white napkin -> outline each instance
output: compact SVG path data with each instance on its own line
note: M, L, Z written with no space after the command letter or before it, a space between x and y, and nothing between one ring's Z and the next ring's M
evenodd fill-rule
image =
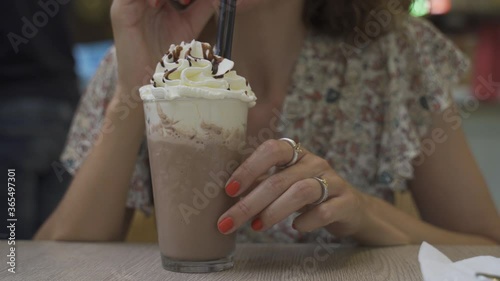
M487 274L500 276L500 258L497 258L489 256L479 256L455 262L452 261L442 253L428 243L423 242L420 248L419 255L418 257L424 281L469 281L490 280L485 278L476 277L476 273L487 273Z

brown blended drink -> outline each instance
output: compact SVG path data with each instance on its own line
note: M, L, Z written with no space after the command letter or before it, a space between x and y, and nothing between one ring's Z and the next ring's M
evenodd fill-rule
M144 86L140 90L144 104L149 153L159 242L163 267L168 270L180 272L212 272L231 268L233 264L232 257L235 246L235 235L222 235L217 228L218 218L236 202L224 193L224 187L231 174L241 162L242 155L239 151L245 143L247 115L248 108L254 105L256 98L245 79L232 70L233 62L214 55L209 44L194 41L189 44L173 45L159 64L152 80L153 85Z

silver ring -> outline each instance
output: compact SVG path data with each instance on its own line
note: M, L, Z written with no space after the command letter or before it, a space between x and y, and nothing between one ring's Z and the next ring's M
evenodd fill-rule
M319 177L314 177L312 178L316 180L320 183L322 190L321 198L311 204L312 205L318 205L324 202L328 197L328 186L327 181Z
M296 143L294 140L287 138L281 138L280 141L284 141L291 145L291 146L293 149L293 156L290 162L280 167L283 168L289 167L297 163L298 159L300 153L302 153L302 150L300 146L300 143Z

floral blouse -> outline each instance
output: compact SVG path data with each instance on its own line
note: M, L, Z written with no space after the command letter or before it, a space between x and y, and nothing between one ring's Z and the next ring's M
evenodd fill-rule
M327 160L340 176L362 191L389 201L393 201L393 191L405 189L413 174L411 161L419 154L422 138L431 126L431 113L442 110L451 105L450 88L468 68L467 61L454 45L425 20L408 17L400 28L366 45L357 48L330 37L310 32L307 37L296 63L289 92L285 100L281 114L280 134L298 141L309 150ZM116 51L112 48L106 56L82 98L71 128L65 150L61 157L64 165L70 173L75 173L87 156L100 129L107 105L113 95L117 80ZM291 228L292 216L264 232L253 232L249 226L242 227L238 236L240 241L261 242L300 242L311 241L319 235L329 242L333 238L324 230L306 234L300 234ZM151 182L145 141L139 153L131 181L127 205L151 214L152 208Z

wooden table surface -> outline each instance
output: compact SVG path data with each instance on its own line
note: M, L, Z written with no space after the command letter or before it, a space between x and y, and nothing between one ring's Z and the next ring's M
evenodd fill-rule
M375 248L349 248L331 244L327 246L319 244L244 244L238 245L235 258L235 267L231 270L219 273L201 274L184 274L169 272L161 268L158 245L152 244L94 243L48 242L16 241L16 274L7 271L6 256L9 247L6 240L0 240L0 280L20 280L24 281L61 280L95 281L102 280L123 280L127 281L138 280L211 280L226 281L245 280L281 280L286 281L313 280L402 281L422 280L417 258L419 246L410 246ZM453 260L458 260L480 255L489 255L500 257L500 247L452 246L439 246L438 248Z

